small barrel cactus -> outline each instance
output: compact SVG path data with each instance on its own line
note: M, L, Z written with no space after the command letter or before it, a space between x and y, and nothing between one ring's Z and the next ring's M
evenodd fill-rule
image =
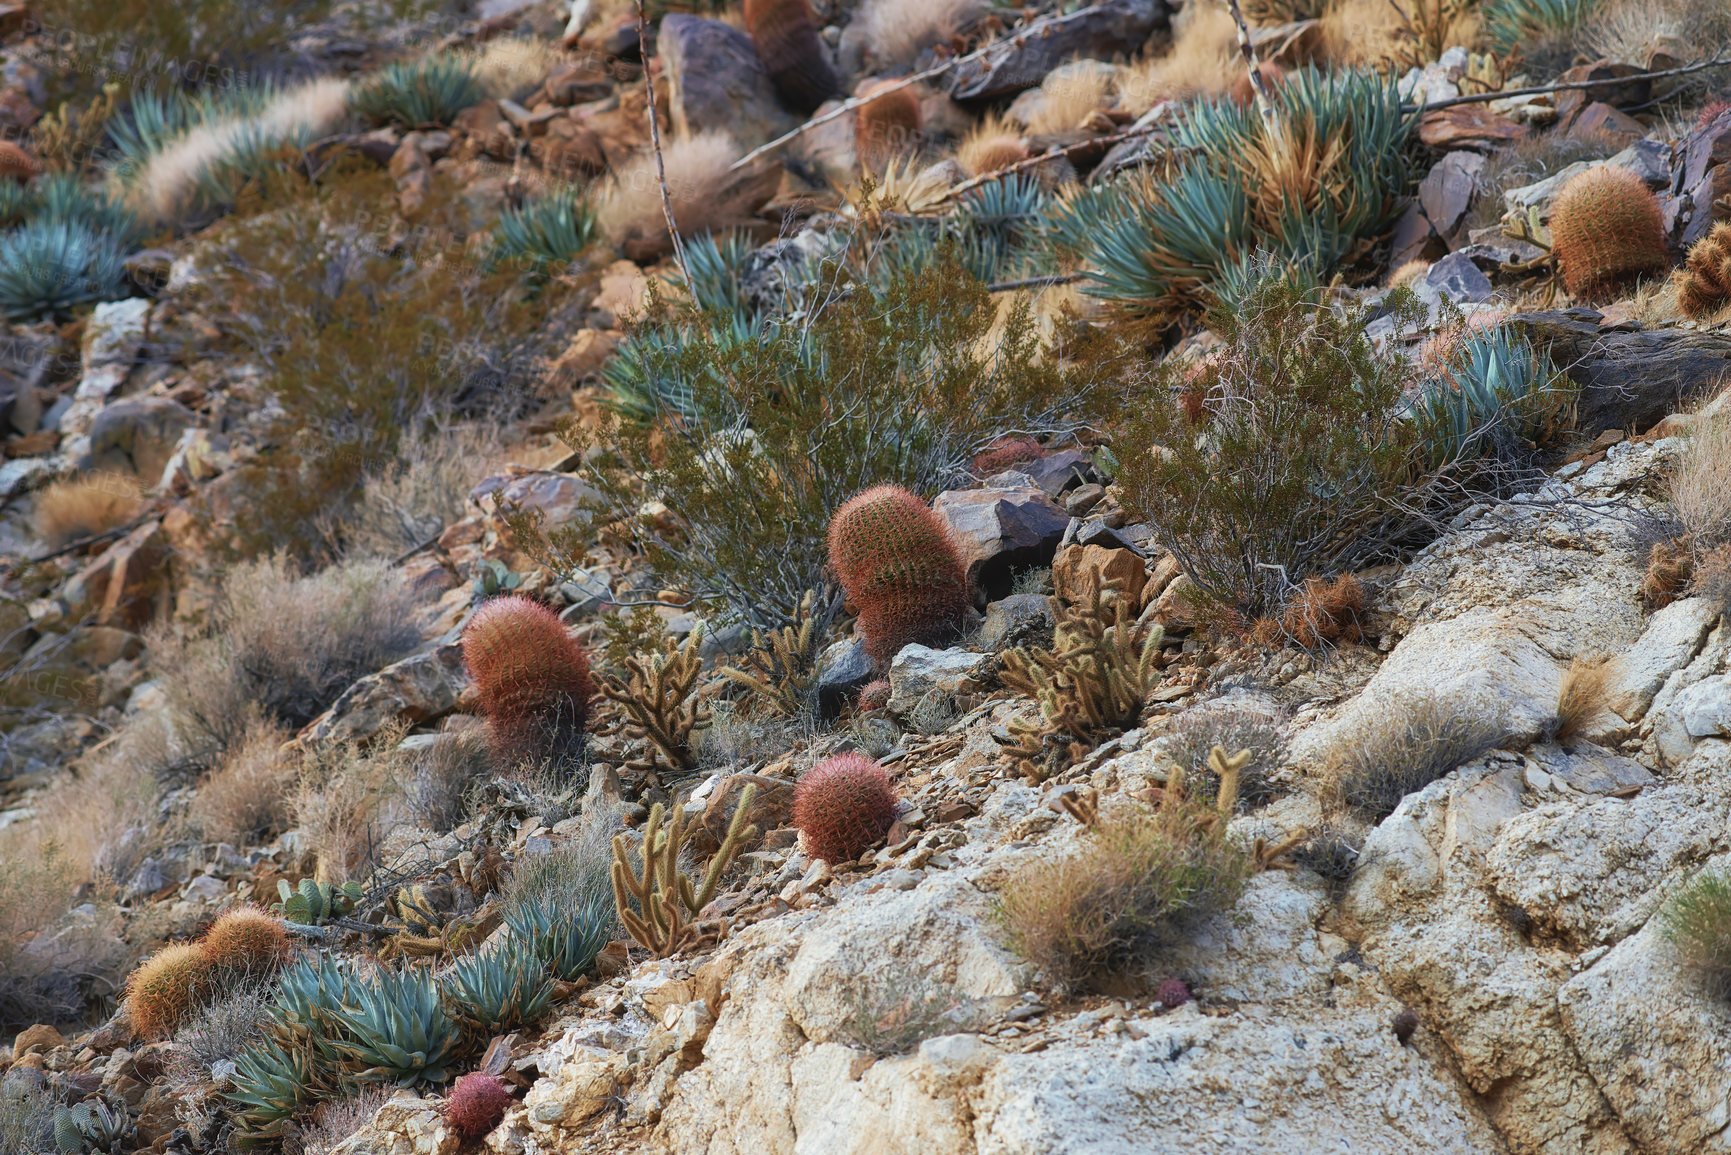
M489 601L476 610L463 633L465 665L478 688L495 757L505 763L562 757L580 747L593 690L586 651L551 610L523 596L504 596Z
M886 485L869 489L846 502L831 519L828 536L830 562L859 614L857 629L871 658L883 666L908 644L941 645L953 639L963 627L969 607L967 572L944 523L925 503L901 487Z
M1701 317L1731 302L1731 223L1719 223L1691 248L1685 263L1685 272L1678 290L1678 301L1683 312L1690 317Z
M1156 991L1156 1000L1166 1009L1174 1009L1189 1002L1192 996L1187 984L1179 978L1172 977L1162 981Z
M920 104L911 87L893 87L899 82L891 80L874 81L860 92L860 97L865 98L882 89L894 88L862 105L855 110L856 146L860 159L867 164L878 164L900 153L912 151L917 141L922 125Z
M808 115L838 90L838 81L822 45L808 0L746 0L743 11L744 22L758 57L782 101L803 115Z
M886 679L878 679L869 683L861 689L857 703L857 712L865 713L884 709L888 704L891 694L891 686Z
M957 160L971 177L1006 169L1029 159L1031 155L1026 140L1007 130L997 132L981 133L970 139L958 150ZM1036 444L1034 457L1040 453ZM976 460L976 469L981 468Z
M124 1003L128 1016L137 1032L147 1040L156 1041L166 1039L199 1008L213 977L211 964L201 948L192 944L175 944L166 947L139 966L128 979Z
M836 755L817 764L796 782L792 818L807 854L832 864L853 860L887 833L898 813L899 804L888 774L881 765L859 753Z
M1624 168L1608 164L1589 169L1569 180L1557 197L1550 222L1553 246L1568 292L1583 300L1607 300L1639 278L1665 270L1670 261L1661 211L1655 197L1638 175Z
M11 180L21 184L27 183L42 171L39 162L16 143L9 141L0 141L0 180Z
M216 973L225 976L265 975L273 972L286 961L290 951L289 938L281 920L253 907L239 907L218 916L201 941L200 947Z
M472 1072L457 1079L444 1103L444 1115L451 1128L465 1139L477 1139L496 1129L513 1100L510 1091L499 1077L481 1072Z

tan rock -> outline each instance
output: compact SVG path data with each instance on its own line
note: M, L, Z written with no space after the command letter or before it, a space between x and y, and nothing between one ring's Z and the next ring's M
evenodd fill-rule
M13 1045L14 1056L22 1056L36 1050L49 1050L63 1045L65 1040L54 1026L46 1024L37 1024L20 1032L15 1038Z
M559 391L574 390L597 376L603 366L616 350L623 336L619 331L584 329L575 334L567 348L550 366L546 380L550 389Z
M1085 601L1087 589L1093 580L1092 573L1097 570L1102 581L1117 584L1120 593L1139 605L1147 577L1143 559L1132 550L1110 549L1095 545L1071 545L1059 552L1052 565L1053 590L1059 598L1075 603Z
M625 1059L621 1055L585 1048L583 1052L561 1067L555 1079L538 1082L525 1098L526 1121L531 1130L540 1134L578 1127L605 1109L617 1093L628 1068Z

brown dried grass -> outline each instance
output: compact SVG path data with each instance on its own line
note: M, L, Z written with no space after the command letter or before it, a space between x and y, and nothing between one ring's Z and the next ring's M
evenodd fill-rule
M80 539L93 536L127 524L137 516L143 505L140 482L126 474L104 471L57 481L48 486L36 497L31 517L33 528L49 547L57 549Z

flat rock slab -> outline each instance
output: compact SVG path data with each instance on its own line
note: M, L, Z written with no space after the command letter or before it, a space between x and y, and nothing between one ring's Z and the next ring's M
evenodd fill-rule
M1137 51L1156 31L1167 27L1171 13L1163 0L1105 0L1068 15L1045 17L1009 36L978 60L956 68L950 95L962 102L987 102L1009 97L1041 84L1047 74L1060 65L1077 58L1108 59Z

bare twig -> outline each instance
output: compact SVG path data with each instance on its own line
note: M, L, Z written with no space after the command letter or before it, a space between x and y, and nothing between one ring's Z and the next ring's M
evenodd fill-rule
M1402 105L1402 112L1431 111L1461 105L1483 103L1520 96L1541 95L1649 80L1694 73L1717 67L1731 66L1731 52L1723 52L1709 60L1665 70L1642 72L1614 78L1552 84L1509 90L1466 95L1444 99L1419 105Z
M991 283L986 286L987 292L994 293L1041 287L1051 287L1073 283L1088 278L1086 273L1070 273L1053 275L1039 276L1017 280Z
M666 179L663 152L659 132L656 100L652 72L646 55L644 61L644 80L647 94L648 116L663 210L673 247L676 261L687 284L692 280L682 240L676 222ZM636 0L640 45L648 45L647 21L643 0Z
M1248 73L1248 77L1265 130L1272 139L1277 128L1274 110L1245 19L1241 11L1238 0L1226 0L1238 29L1238 42Z

